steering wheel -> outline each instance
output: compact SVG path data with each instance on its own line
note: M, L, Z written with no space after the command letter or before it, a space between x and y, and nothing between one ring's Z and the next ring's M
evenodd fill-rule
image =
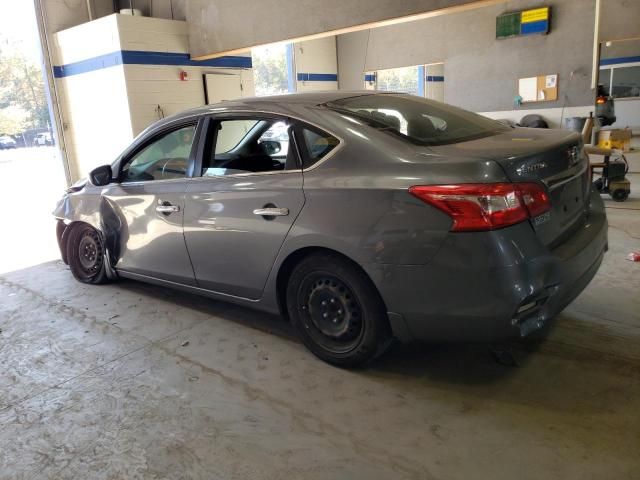
M163 177L167 174L178 174L180 175L185 173L186 171L186 160L181 158L169 158L167 159L166 159L163 165L161 170L161 174ZM169 168L167 168L167 167L171 161L179 161L184 162L184 170L180 170Z

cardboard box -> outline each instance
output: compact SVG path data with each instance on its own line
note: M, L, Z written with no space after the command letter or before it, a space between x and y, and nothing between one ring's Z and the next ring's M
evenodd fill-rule
M631 129L625 128L627 129L618 129L600 130L598 134L598 146L604 148L609 148L622 150L627 153L630 149L632 133Z

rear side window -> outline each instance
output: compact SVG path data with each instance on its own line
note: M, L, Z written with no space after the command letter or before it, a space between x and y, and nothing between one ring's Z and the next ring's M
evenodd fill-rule
M209 140L210 145L204 149L202 176L223 176L252 173L259 173L290 170L297 167L297 161L295 149L289 149L289 137L290 123L284 119L264 118L249 118L245 119L225 119L215 122Z
M303 161L303 168L309 168L323 158L338 146L339 140L332 135L319 129L307 126L301 126L300 129L302 139Z
M375 94L346 98L329 103L327 107L341 113L350 115L377 129L403 138L417 145L441 145L461 142L490 136L509 130L508 127L480 115L441 103L411 95L393 94Z

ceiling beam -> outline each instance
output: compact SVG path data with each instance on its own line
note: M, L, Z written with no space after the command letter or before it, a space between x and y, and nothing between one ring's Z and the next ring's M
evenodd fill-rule
M201 60L245 52L253 47L280 42L296 42L419 20L478 8L505 2L507 0L405 0L401 2L390 0L190 0L187 4L187 20L189 24L189 37L191 54L194 59Z

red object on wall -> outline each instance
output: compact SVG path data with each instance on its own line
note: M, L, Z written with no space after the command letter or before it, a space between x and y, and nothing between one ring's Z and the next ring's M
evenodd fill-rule
M186 71L180 71L180 75L179 73L180 79L182 81L187 81L188 79L188 75Z

